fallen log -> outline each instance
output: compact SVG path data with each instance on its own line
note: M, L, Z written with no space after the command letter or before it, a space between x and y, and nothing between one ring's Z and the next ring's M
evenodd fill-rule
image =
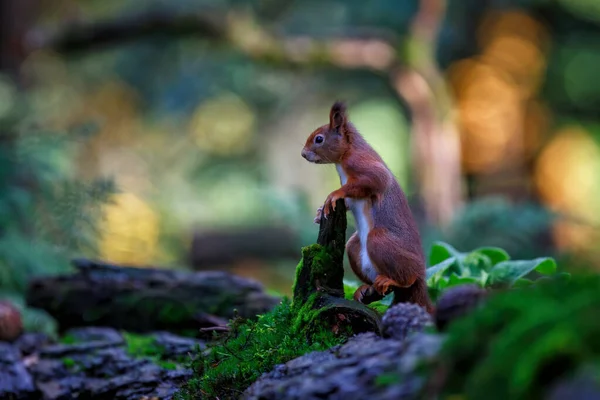
M122 266L82 259L72 260L77 272L73 274L35 278L30 282L26 295L27 305L45 310L57 320L61 331L80 326L105 326L137 332L146 332L164 330L190 335L198 335L201 328L225 325L226 320L234 316L235 309L241 317L250 318L269 310L281 300L265 293L260 283L221 271L190 272L186 271Z

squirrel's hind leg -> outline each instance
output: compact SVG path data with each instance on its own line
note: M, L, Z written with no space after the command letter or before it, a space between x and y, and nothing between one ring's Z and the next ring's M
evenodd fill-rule
M401 241L388 231L382 228L376 228L371 231L368 237L368 246L369 256L378 270L379 275L372 286L381 291L394 290L394 304L401 302L407 302L414 303L426 308L429 313L433 312L433 307L429 298L425 278L425 268L424 261L417 255L404 248Z
M355 274L361 281L365 283L356 290L353 296L355 300L364 304L368 304L375 301L381 300L383 297L374 289L370 280L363 274L360 255L361 247L360 241L357 233L354 233L347 242L346 249L351 268Z
M381 277L377 283L382 283L377 286L394 286L403 288L407 288L412 286L418 278L425 275L425 267L423 261L416 255L404 249L400 240L384 228L375 228L369 232L367 246L369 256L376 268L378 273Z
M355 232L350 238L347 242L346 249L348 256L349 263L353 271L358 278L363 282L370 285L373 283L362 271L361 256L360 257L361 247L360 240L357 232Z

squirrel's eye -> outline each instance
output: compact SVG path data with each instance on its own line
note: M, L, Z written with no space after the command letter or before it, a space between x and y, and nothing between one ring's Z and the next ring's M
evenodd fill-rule
M319 144L323 142L324 139L322 135L317 135L315 138L315 143Z

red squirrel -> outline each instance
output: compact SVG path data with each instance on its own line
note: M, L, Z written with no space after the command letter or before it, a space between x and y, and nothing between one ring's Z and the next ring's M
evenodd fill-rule
M356 301L367 304L381 299L390 292L394 292L394 304L401 302L416 303L432 313L433 307L427 292L425 259L418 230L404 193L394 176L377 152L371 147L348 119L345 103L335 102L330 111L329 124L320 127L310 134L301 153L302 157L314 164L335 164L342 186L328 195L323 206L318 209L315 222L319 223L322 214L326 218L335 207L336 201L342 198L355 218L357 230L345 244L350 265L355 274L364 284L357 289L353 296Z

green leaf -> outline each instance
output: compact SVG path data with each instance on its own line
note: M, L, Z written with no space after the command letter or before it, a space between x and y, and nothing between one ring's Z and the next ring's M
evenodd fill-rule
M475 252L483 254L487 256L491 261L493 266L501 262L510 260L509 254L504 250L500 248L494 247L483 247L475 250Z
M534 271L547 275L555 272L557 267L554 259L550 258L538 258L533 260L509 261L501 262L494 266L491 271L486 283L487 285L496 287L499 286L511 286L519 279Z
M447 286L448 288L449 280L449 279L444 277L442 277L437 281L437 285L436 285L438 290L443 291Z
M450 268L455 262L455 258L453 257L434 265L426 270L426 278L427 282L433 284L444 275L444 272Z
M463 277L459 276L455 273L452 273L449 278L447 283L446 288L467 284L476 284L480 286L482 285L482 282L478 279L474 277Z
M446 243L437 241L433 244L430 252L429 261L429 265L433 266L449 259L453 257L460 261L464 258L464 254L460 252L450 245Z
M472 252L464 257L462 267L461 276L480 276L481 272L489 270L492 266L492 262L490 258L485 255L481 253L476 252Z
M384 305L389 306L391 305L395 294L391 293L387 295L381 300L379 302Z
M514 282L513 287L526 287L531 286L534 282L534 281L529 279L523 278L519 278Z
M442 291L437 287L428 286L428 292L430 299L434 302L436 302Z

